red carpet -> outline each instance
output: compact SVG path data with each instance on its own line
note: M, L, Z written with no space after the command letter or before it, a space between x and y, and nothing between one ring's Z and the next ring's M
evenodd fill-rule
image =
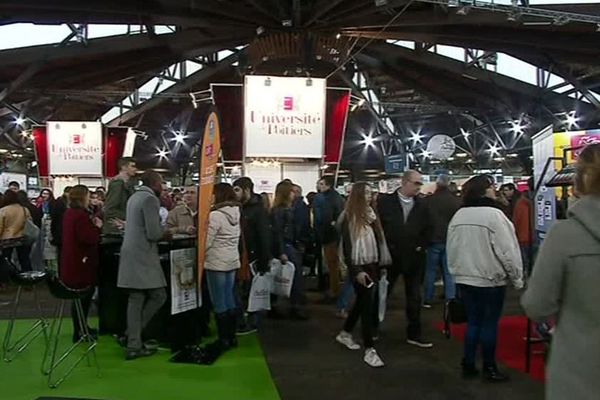
M501 319L499 327L499 334L497 352L497 359L510 368L525 372L525 355L526 343L524 339L526 335L527 323L527 319L522 316L508 316ZM530 376L534 379L538 381L544 382L545 378L544 367L544 355L535 353L542 350L542 344L534 344L532 347L534 351L531 360L531 365ZM466 331L466 324L452 325L451 331L452 337L464 342L464 338ZM438 323L435 327L442 332L443 329L443 323Z

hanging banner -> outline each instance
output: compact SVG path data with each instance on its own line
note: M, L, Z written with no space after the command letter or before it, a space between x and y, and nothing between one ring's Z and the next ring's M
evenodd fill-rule
M216 111L212 111L209 116L206 123L203 139L201 146L201 157L199 175L198 239L198 246L197 250L198 254L198 283L200 288L205 258L206 243L209 217L217 169L217 164L220 152L220 135L219 120Z
M196 264L196 248L188 248L184 249L170 250L171 298L171 314L173 315L194 309L200 306L201 296L197 296L197 282L194 277L194 271Z
M52 175L102 176L102 126L100 122L67 122L47 121L47 145L49 169L49 174Z
M325 102L326 96L326 79L246 75L245 80L244 116L245 138L245 157L254 157L316 158L321 159L324 153L324 143L326 112Z

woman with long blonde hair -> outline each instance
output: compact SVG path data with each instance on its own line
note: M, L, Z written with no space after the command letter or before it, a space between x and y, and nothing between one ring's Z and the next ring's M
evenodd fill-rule
M379 219L370 204L372 197L372 189L366 182L358 182L353 185L345 210L340 217L340 222L342 234L342 257L346 264L356 292L356 299L342 330L336 337L336 341L352 350L357 350L361 347L354 341L351 333L357 322L361 318L362 337L365 348L364 361L372 367L381 367L385 365L374 348L374 338L378 315L378 284L381 267L388 264L391 259L385 243L385 239Z

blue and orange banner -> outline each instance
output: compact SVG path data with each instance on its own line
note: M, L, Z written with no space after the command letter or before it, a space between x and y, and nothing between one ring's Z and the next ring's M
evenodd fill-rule
M199 178L199 194L198 219L198 233L197 237L198 243L198 277L199 289L202 278L204 266L207 235L210 210L212 205L212 199L217 169L217 165L221 149L219 119L216 111L211 111L206 123L201 148Z

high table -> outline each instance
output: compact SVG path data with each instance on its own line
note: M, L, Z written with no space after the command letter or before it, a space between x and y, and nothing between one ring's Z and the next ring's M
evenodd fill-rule
M159 242L158 247L164 274L167 281L167 301L163 307L150 323L144 332L144 339L157 339L162 342L168 342L175 349L187 344L193 344L199 341L208 322L208 303L206 297L202 300L203 307L171 316L170 263L170 250L193 248L197 246L196 236L187 235L175 235L172 240ZM128 295L126 290L117 287L117 282L119 267L119 255L123 237L118 235L103 236L100 246L100 259L98 293L99 330L101 334L115 334L120 336L124 334L126 327L126 315ZM204 295L206 290L201 290Z

